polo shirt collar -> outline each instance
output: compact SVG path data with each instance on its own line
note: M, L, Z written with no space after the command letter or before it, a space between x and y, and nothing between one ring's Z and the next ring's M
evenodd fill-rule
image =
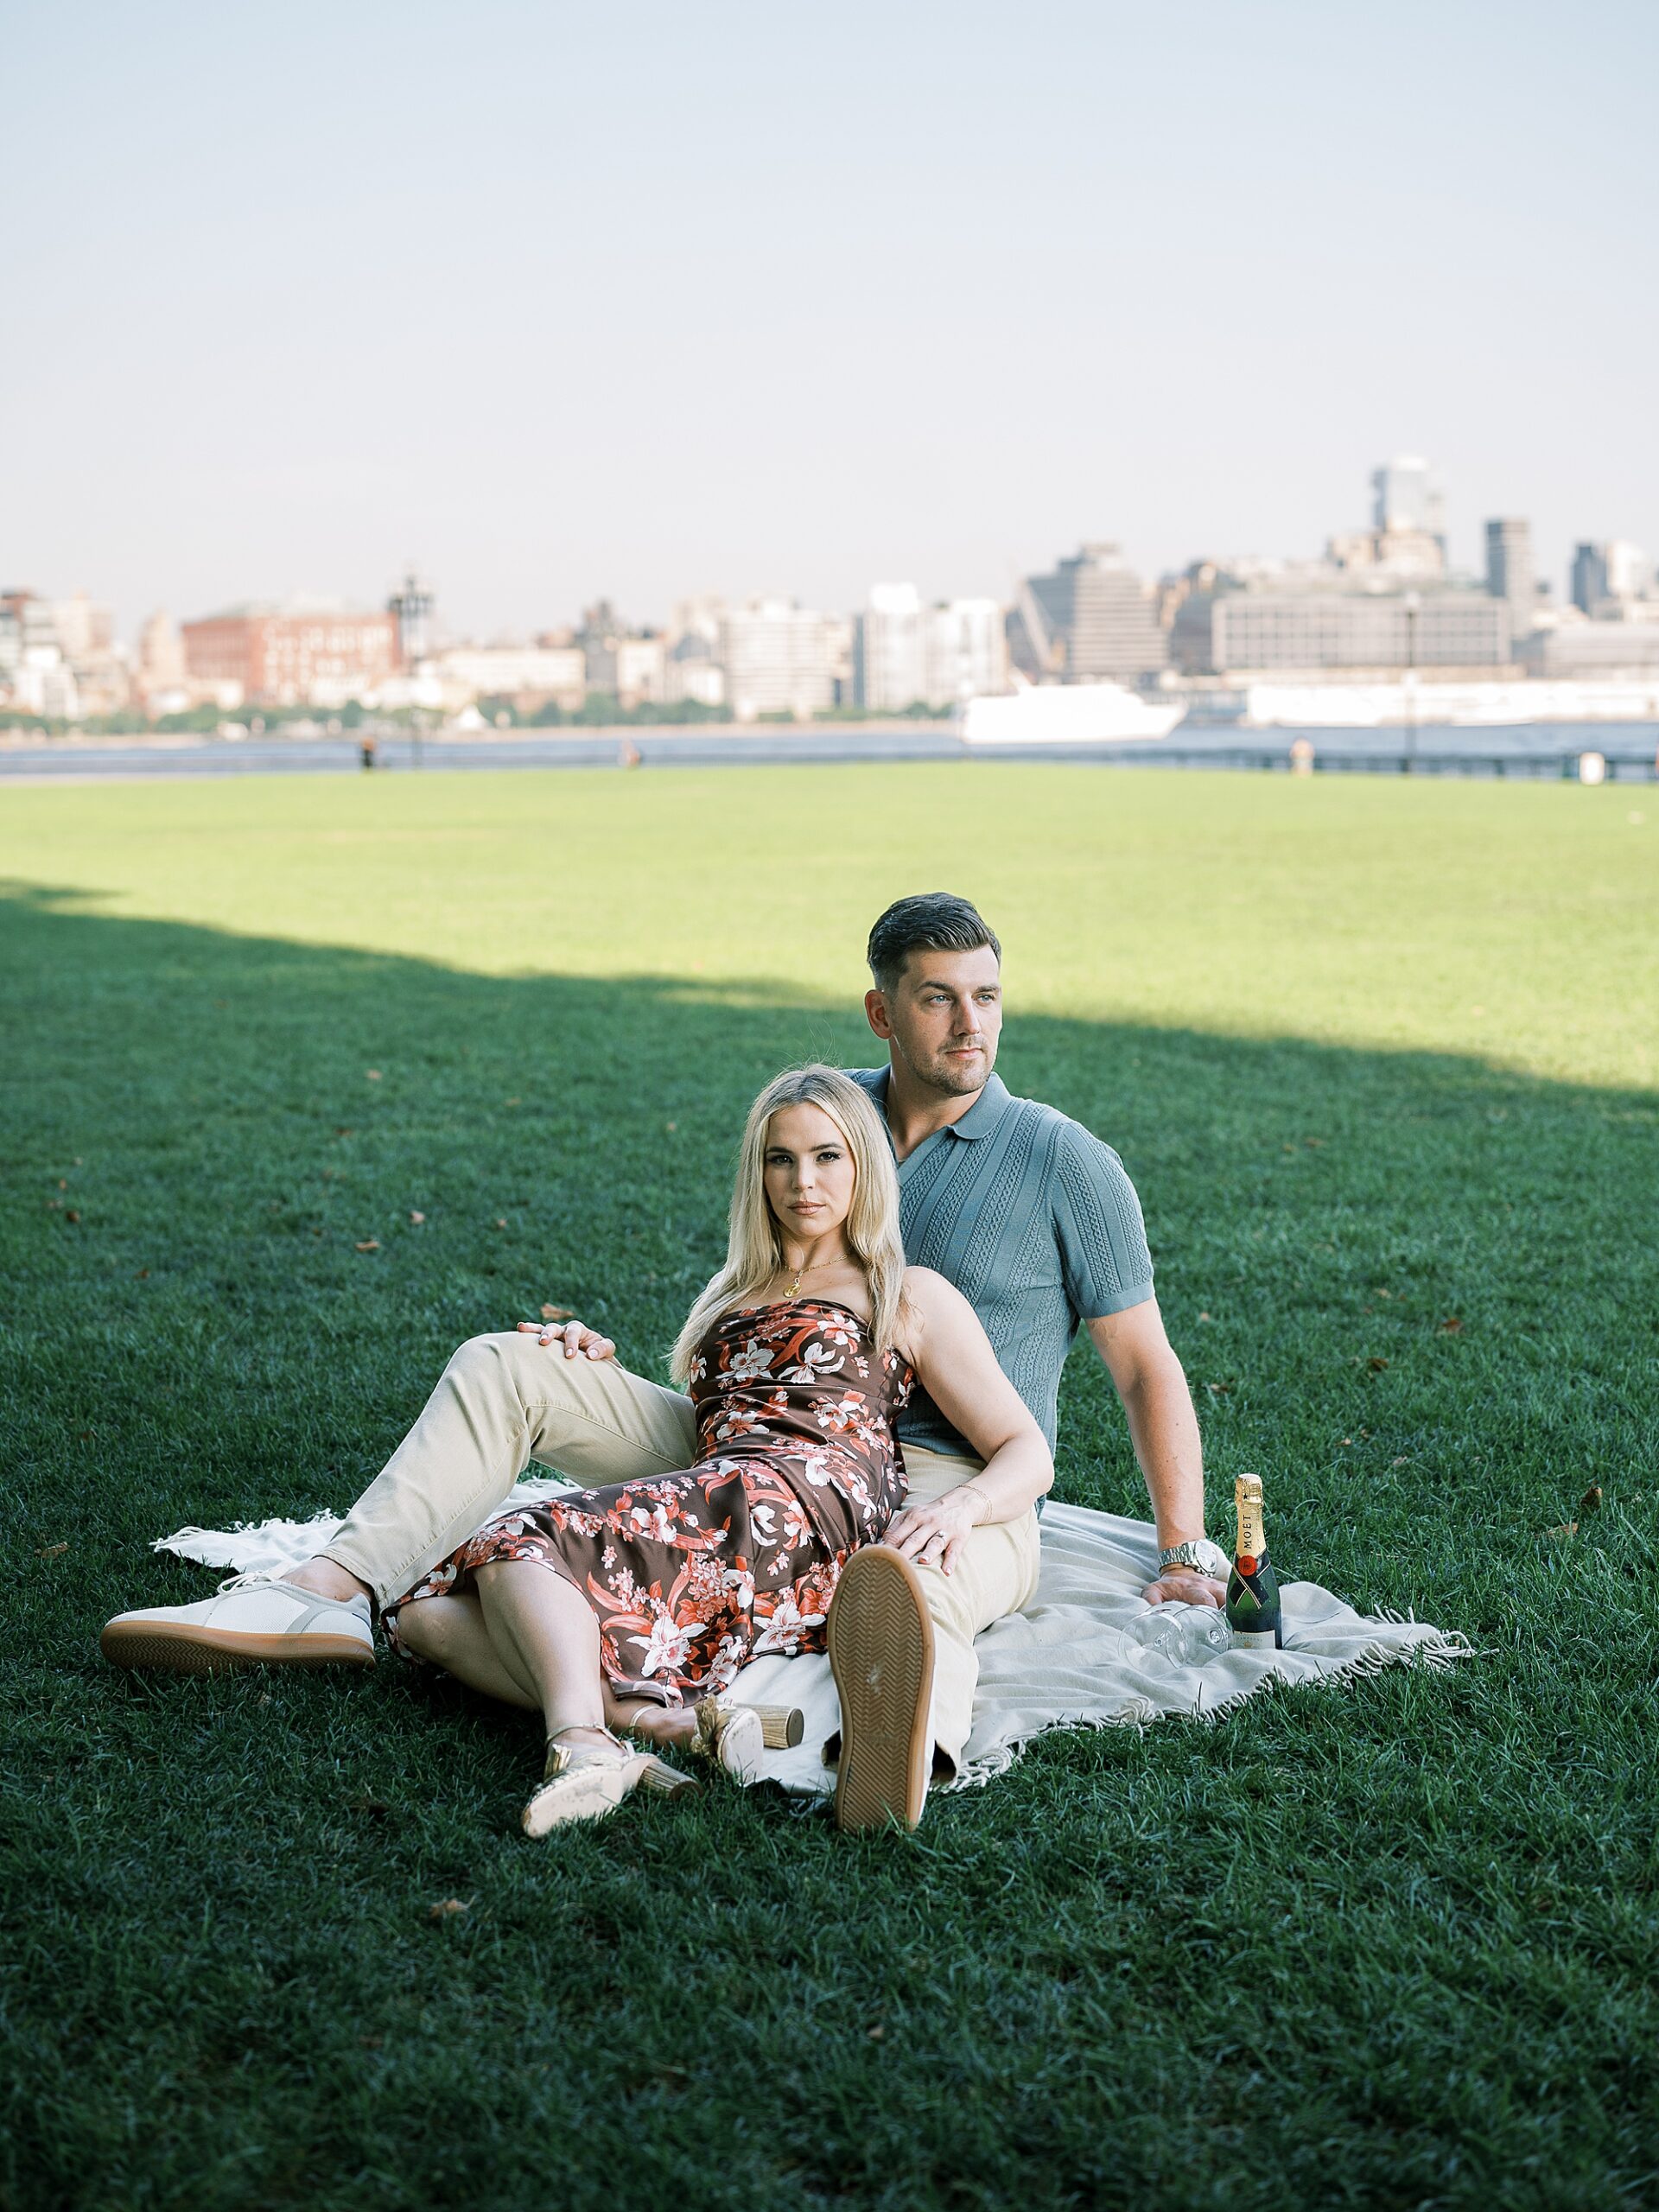
M962 1139L976 1141L992 1134L1010 1103L1010 1095L999 1076L992 1073L981 1093L967 1113L954 1123L947 1125L948 1133Z
M934 1136L951 1136L976 1141L992 1134L1011 1103L1011 1096L1001 1077L993 1072L975 1103L959 1120L934 1133ZM885 1127L891 1069L882 1070L875 1097Z

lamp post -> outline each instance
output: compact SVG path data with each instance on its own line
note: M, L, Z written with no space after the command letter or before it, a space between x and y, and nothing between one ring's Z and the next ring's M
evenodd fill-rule
M1414 773L1417 744L1417 623L1421 602L1418 592L1409 591L1405 594L1404 606L1406 623L1407 663L1404 683L1406 721L1405 728L1404 773Z

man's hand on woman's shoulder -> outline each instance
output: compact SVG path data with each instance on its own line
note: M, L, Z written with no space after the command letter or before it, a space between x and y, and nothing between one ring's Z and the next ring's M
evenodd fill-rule
M564 1357L572 1358L583 1355L591 1359L601 1360L614 1357L616 1347L613 1340L574 1318L562 1322L519 1322L518 1332L536 1334L543 1348L562 1347Z

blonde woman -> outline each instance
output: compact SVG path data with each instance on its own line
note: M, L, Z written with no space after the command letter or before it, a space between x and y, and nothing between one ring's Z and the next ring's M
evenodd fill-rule
M684 1789L688 1777L617 1732L656 1746L700 1746L740 1773L750 1768L767 1723L753 1709L723 1707L720 1699L751 1656L823 1650L830 1599L851 1553L880 1540L903 1503L906 1482L893 1419L918 1381L986 1463L975 1478L989 1521L1022 1514L1052 1479L1050 1453L1037 1423L1000 1368L972 1307L941 1275L904 1262L893 1159L875 1108L863 1089L832 1068L815 1065L777 1077L753 1103L741 1141L726 1262L695 1303L673 1351L672 1374L693 1400L700 1456L695 1465L498 1514L385 1611L392 1640L485 1693L543 1713L549 1749L544 1779L523 1816L529 1834L609 1812L632 1788ZM791 1715L772 1714L772 1725L787 1741Z

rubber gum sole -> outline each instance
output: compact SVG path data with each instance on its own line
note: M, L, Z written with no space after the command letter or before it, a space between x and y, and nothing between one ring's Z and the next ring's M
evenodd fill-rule
M900 1555L885 1546L857 1552L841 1576L831 1606L828 1629L829 1650L841 1703L842 1744L835 1802L836 1822L842 1829L868 1829L897 1823L910 1830L918 1825L924 1808L931 1750L928 1729L933 1666L933 1630L919 1580Z
M372 1647L356 1639L320 1632L296 1635L235 1633L186 1624L110 1624L102 1634L99 1645L105 1660L119 1667L207 1674L251 1664L272 1663L302 1667L341 1664L362 1667L376 1663Z

